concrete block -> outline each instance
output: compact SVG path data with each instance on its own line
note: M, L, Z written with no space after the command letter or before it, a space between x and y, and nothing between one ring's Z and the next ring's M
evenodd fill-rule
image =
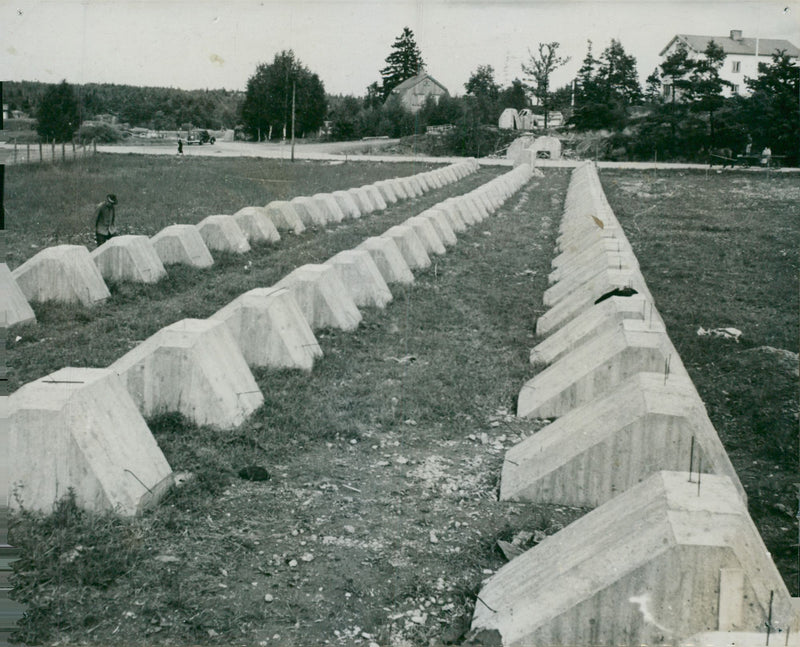
M405 225L398 225L392 227L381 235L391 238L395 241L403 256L409 268L413 270L427 268L432 264L430 259L421 240L412 227Z
M339 190L341 191L334 191L332 194L343 212L346 218L360 218L362 214L361 210L357 202L349 192Z
M407 200L410 196L403 181L403 178L394 178L389 180L391 183L393 189L398 197L399 200Z
M415 174L407 177L408 184L411 188L413 192L413 197L420 197L425 194L422 185L420 181Z
M548 281L551 285L559 283L563 280L568 281L579 281L584 280L606 269L639 269L638 261L631 252L609 252L602 254L598 254L588 262L582 265L575 263L564 265L548 274Z
M636 319L660 323L663 327L663 321L653 305L643 295L638 294L628 297L612 297L588 308L543 340L531 351L530 358L531 364L538 367L546 366L585 343L592 338L611 329L616 329L623 319Z
M109 368L120 376L129 393L145 417L168 412L180 413L198 425L208 425L222 429L234 429L263 403L263 397L232 334L224 321L213 320L184 319L160 330L112 364Z
M417 216L413 216L405 220L402 224L411 227L416 232L428 254L435 254L440 255L446 253L445 247L432 224L428 219Z
M328 259L325 263L336 268L340 278L346 287L357 306L369 306L383 308L394 299L388 286L376 264L367 250L345 250Z
M452 200L446 200L437 204L432 208L443 212L447 214L448 220L454 232L459 233L466 231L468 224L461 214L461 210L458 206L457 202Z
M767 643L767 634L765 629L760 631L712 631L700 632L680 642L680 647L764 647ZM800 634L779 628L772 632L770 638L770 644L779 647L800 647Z
M35 314L21 290L14 279L6 263L0 263L0 300L2 303L2 319L0 326L5 327L11 326L17 324L36 323L36 319Z
M430 209L417 216L428 220L434 228L443 245L448 246L454 246L457 241L456 235L450 225L450 221L447 215L444 211L436 209Z
M673 362L674 349L665 332L653 332L643 328L644 322L633 320L623 320L616 329L597 336L563 357L538 374L523 386L518 397L517 415L523 417L535 417L546 418L562 416L574 408L606 393L633 374L641 372L665 372L669 360L670 369L679 372L682 366L677 359Z
M294 207L289 201L274 201L267 204L265 208L268 216L278 230L288 230L300 235L306 228Z
M366 192L369 197L371 202L374 206L376 211L386 210L387 204L380 192L374 185L370 184L360 187Z
M587 290L593 293L612 282L615 286L621 281L625 282L641 279L641 273L638 267L631 263L625 262L626 268L619 267L621 263L613 265L607 263L605 267L591 267L584 271L577 270L566 275L559 281L544 292L542 300L545 306L552 306L574 294L576 291ZM613 271L613 275L608 274Z
M24 385L8 398L10 470L9 479L14 493L9 502L12 507L48 513L52 512L54 503L73 488L78 506L94 512L114 511L125 516L134 515L143 507L159 498L172 482L172 471L143 418L117 375L108 369L88 368L64 368L47 376Z
M741 568L744 572L743 628L763 627L768 616L771 596L773 630L798 626L789 593L732 482L725 476L709 475L702 477L701 493L685 472L659 472L589 513L499 569L479 592L471 630L496 631L503 646L632 645L674 644L718 625L720 571L724 568Z
M278 282L275 286L289 289L312 329L317 330L323 328L336 328L344 330L355 330L362 318L356 305L334 267L322 264L307 264L296 269Z
M322 356L322 351L309 325L289 290L278 288L256 288L241 295L212 315L208 320L221 320L226 323L247 364L252 367L290 368L311 371L315 358Z
M324 228L327 223L327 218L324 212L320 207L318 203L311 198L306 196L298 196L291 199L290 203L294 208L306 228L316 227L320 228Z
M253 244L262 243L274 243L280 241L280 235L274 223L267 214L267 210L263 207L249 206L241 209L232 216L241 229L249 243Z
M388 180L374 182L374 185L380 192L384 200L388 204L393 204L397 203L399 198L394 190L392 182Z
M141 283L155 283L166 276L166 271L162 262L148 236L132 235L125 235L112 238L91 252L92 258L104 279L108 281L127 281Z
M629 270L606 270L590 282L574 290L568 297L564 298L537 319L536 326L537 335L546 335L566 324L579 314L594 305L596 300L606 294L618 289L630 288L643 295L652 302L652 297L640 273Z
M426 173L417 173L414 177L419 184L423 192L426 193L433 189L433 184L430 182Z
M367 250L372 257L387 284L398 283L409 285L414 284L414 277L411 271L394 239L389 237L371 237L363 241L357 248Z
M328 193L318 193L313 196L313 198L320 206L324 212L328 222L340 222L344 220L345 216L344 212L332 194Z
M30 302L56 301L66 303L80 303L88 307L110 297L110 293L87 248L76 245L57 245L42 250L12 271L12 276L25 298Z
M347 191L356 203L362 216L372 213L377 207L373 203L371 198L367 191L360 187L350 189Z
M551 264L553 271L550 275L556 281L564 274L602 259L606 259L609 254L622 254L626 252L632 252L624 240L615 238L605 239L578 252L563 252L552 259Z
M207 217L196 225L207 247L212 251L227 252L240 254L250 252L250 246L244 234L234 218L229 215L213 215Z
M193 225L183 224L175 224L161 230L150 239L163 265L178 264L184 264L200 268L210 267L215 262L197 227Z
M746 496L736 473L688 375L640 372L623 381L604 395L575 408L507 451L502 471L500 499L544 504L595 507L626 491L655 472L666 470L690 470L725 475L734 483L740 496Z

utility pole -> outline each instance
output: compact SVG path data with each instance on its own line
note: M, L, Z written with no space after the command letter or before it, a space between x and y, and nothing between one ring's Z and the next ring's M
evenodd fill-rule
M292 103L291 136L291 161L294 162L295 138L295 109L296 87L296 82L293 81Z

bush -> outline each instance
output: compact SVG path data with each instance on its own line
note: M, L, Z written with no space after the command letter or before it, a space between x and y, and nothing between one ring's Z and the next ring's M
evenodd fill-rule
M77 133L77 139L79 143L84 144L90 143L94 140L98 143L114 143L122 140L124 136L121 132L111 125L106 123L94 123L90 124L85 124L81 126Z

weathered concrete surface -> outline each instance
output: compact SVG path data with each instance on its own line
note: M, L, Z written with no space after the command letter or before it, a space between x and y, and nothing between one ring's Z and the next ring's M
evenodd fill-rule
M622 254L631 250L625 239L610 237L596 242L579 251L572 250L563 252L554 257L550 264L553 270L550 275L554 280L558 280L562 274L573 270L578 267L583 267L600 257L606 258L611 253Z
M606 252L595 256L582 264L576 263L566 264L548 274L548 282L553 285L563 281L572 282L579 282L607 269L639 269L638 261L631 252Z
M108 369L88 368L64 368L43 378L24 385L8 398L9 422L10 483L17 496L11 496L11 507L51 513L54 503L73 489L79 506L95 512L115 511L123 515L134 515L145 504L159 497L171 483L172 471L143 418L117 375Z
M517 415L523 417L537 417L546 418L562 416L576 407L604 394L635 373L644 372L664 372L669 363L671 371L681 372L682 366L675 355L674 349L665 332L652 332L642 327L645 322L634 320L623 320L617 328L595 337L552 364L523 385L518 397Z
M405 220L402 225L410 226L416 233L428 254L434 254L441 255L447 252L443 243L432 224L428 219L417 216L413 216Z
M292 231L296 234L300 234L304 232L306 228L291 202L285 201L274 201L267 204L265 208L268 216L278 230L287 230Z
M588 290L593 293L612 282L616 285L621 281L630 280L631 284L635 278L644 281L639 268L633 263L627 263L625 268L618 267L619 263L612 265L608 263L603 267L591 267L584 271L579 270L569 274L550 287L544 292L542 301L545 306L552 306L567 298L571 297L576 291Z
M543 366L551 363L573 350L592 338L611 329L616 329L623 319L637 319L664 324L652 303L643 295L637 294L629 297L612 297L588 308L543 340L531 351L530 358L531 364L535 366Z
M457 238L455 233L450 225L450 220L444 211L436 209L429 209L419 215L418 217L427 219L435 229L436 233L444 246L454 246L457 242Z
M467 227L476 221L470 217L465 219L461 214L462 210L459 206L460 202L449 199L434 205L431 210L436 210L443 211L447 216L452 229L457 233L461 233L467 230Z
M248 365L254 367L289 368L311 371L315 358L322 356L322 351L311 329L290 291L280 288L256 288L241 295L209 317L210 320L221 320L226 323Z
M675 644L694 634L718 627L720 570L726 567L744 570L741 629L763 628L769 613L770 595L773 591L772 627L786 629L796 621L790 595L732 482L725 476L704 475L699 496L696 483L689 482L686 472L659 472L594 510L502 567L479 592L472 623L472 631L495 630L501 634L503 645L511 647L583 645L646 645Z
M320 208L319 204L310 197L304 196L298 196L291 199L290 203L294 208L303 224L307 228L315 227L324 228L328 221L324 211Z
M363 249L369 252L387 284L396 283L410 285L414 283L414 277L411 271L394 239L389 237L370 237L358 245L357 249Z
M224 429L235 428L263 403L263 397L232 334L224 321L213 320L184 319L160 330L112 364L109 368L121 377L129 393L144 416L149 417L160 413L179 412L198 425L208 425Z
M240 254L249 252L251 248L244 234L234 218L229 215L213 215L207 217L196 225L207 247L212 251L228 252Z
M398 225L392 227L382 234L385 237L392 238L396 243L410 269L423 269L428 267L432 264L430 259L421 240L412 227L405 225Z
M166 271L160 258L150 239L146 236L134 235L125 235L112 238L91 252L92 258L104 279L108 281L127 281L141 283L155 283L166 276Z
M289 289L313 331L324 328L336 328L344 330L355 330L362 319L360 312L334 267L322 264L306 264L296 269L279 281L275 286Z
M392 185L393 189L400 200L406 200L410 197L402 178L393 178L388 180Z
M618 289L633 288L637 294L642 294L652 302L652 297L640 273L635 270L605 270L561 300L538 318L536 324L536 335L546 335L566 324L579 314L594 305L596 300L606 294Z
M161 230L150 239L159 257L164 265L177 264L185 264L200 268L210 267L214 263L213 258L200 233L196 226L185 224L175 224Z
M383 180L372 183L380 192L384 200L388 204L393 204L397 203L399 199L394 189L391 181L387 180Z
M329 193L318 193L313 196L313 199L318 203L325 214L327 221L337 223L342 221L346 218L344 212L341 208L333 195Z
M767 643L767 635L765 630L746 632L714 631L701 632L681 642L679 647L764 647ZM768 644L778 647L800 647L800 633L795 633L779 628L771 633Z
M655 472L663 470L689 470L690 462L694 471L727 475L744 499L746 494L688 375L641 372L625 380L604 395L575 408L507 451L502 471L500 499L586 507L595 507L626 491Z
M80 303L88 307L110 297L110 293L87 248L76 245L59 245L44 249L11 272L12 276L25 297L30 302L56 301L66 303Z
M0 325L5 326L11 326L16 324L35 323L36 319L35 314L13 277L6 263L0 263L0 300L2 303L2 319Z
M371 202L374 206L376 211L386 210L387 204L380 192L373 184L369 184L361 187L369 197Z
M275 225L268 215L265 207L249 206L241 209L232 216L241 229L250 244L267 242L274 243L280 241L280 235Z
M368 250L362 249L342 251L329 259L324 263L336 268L338 274L356 305L383 308L393 300L392 293Z
M341 190L337 190L332 193L333 196L342 210L346 218L360 218L362 214L359 205L351 193Z

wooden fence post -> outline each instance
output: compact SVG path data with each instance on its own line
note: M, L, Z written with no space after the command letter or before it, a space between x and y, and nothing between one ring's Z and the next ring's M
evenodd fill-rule
M39 162L42 163L43 163L43 157L42 142L40 141L38 142L39 154Z
M14 142L14 152L13 163L16 163L17 159L17 141L15 137Z
M66 160L65 151L65 142L62 142L62 162Z
M55 141L54 138L51 142L51 162L55 163Z
M26 145L26 163L30 163L30 145L28 142Z

